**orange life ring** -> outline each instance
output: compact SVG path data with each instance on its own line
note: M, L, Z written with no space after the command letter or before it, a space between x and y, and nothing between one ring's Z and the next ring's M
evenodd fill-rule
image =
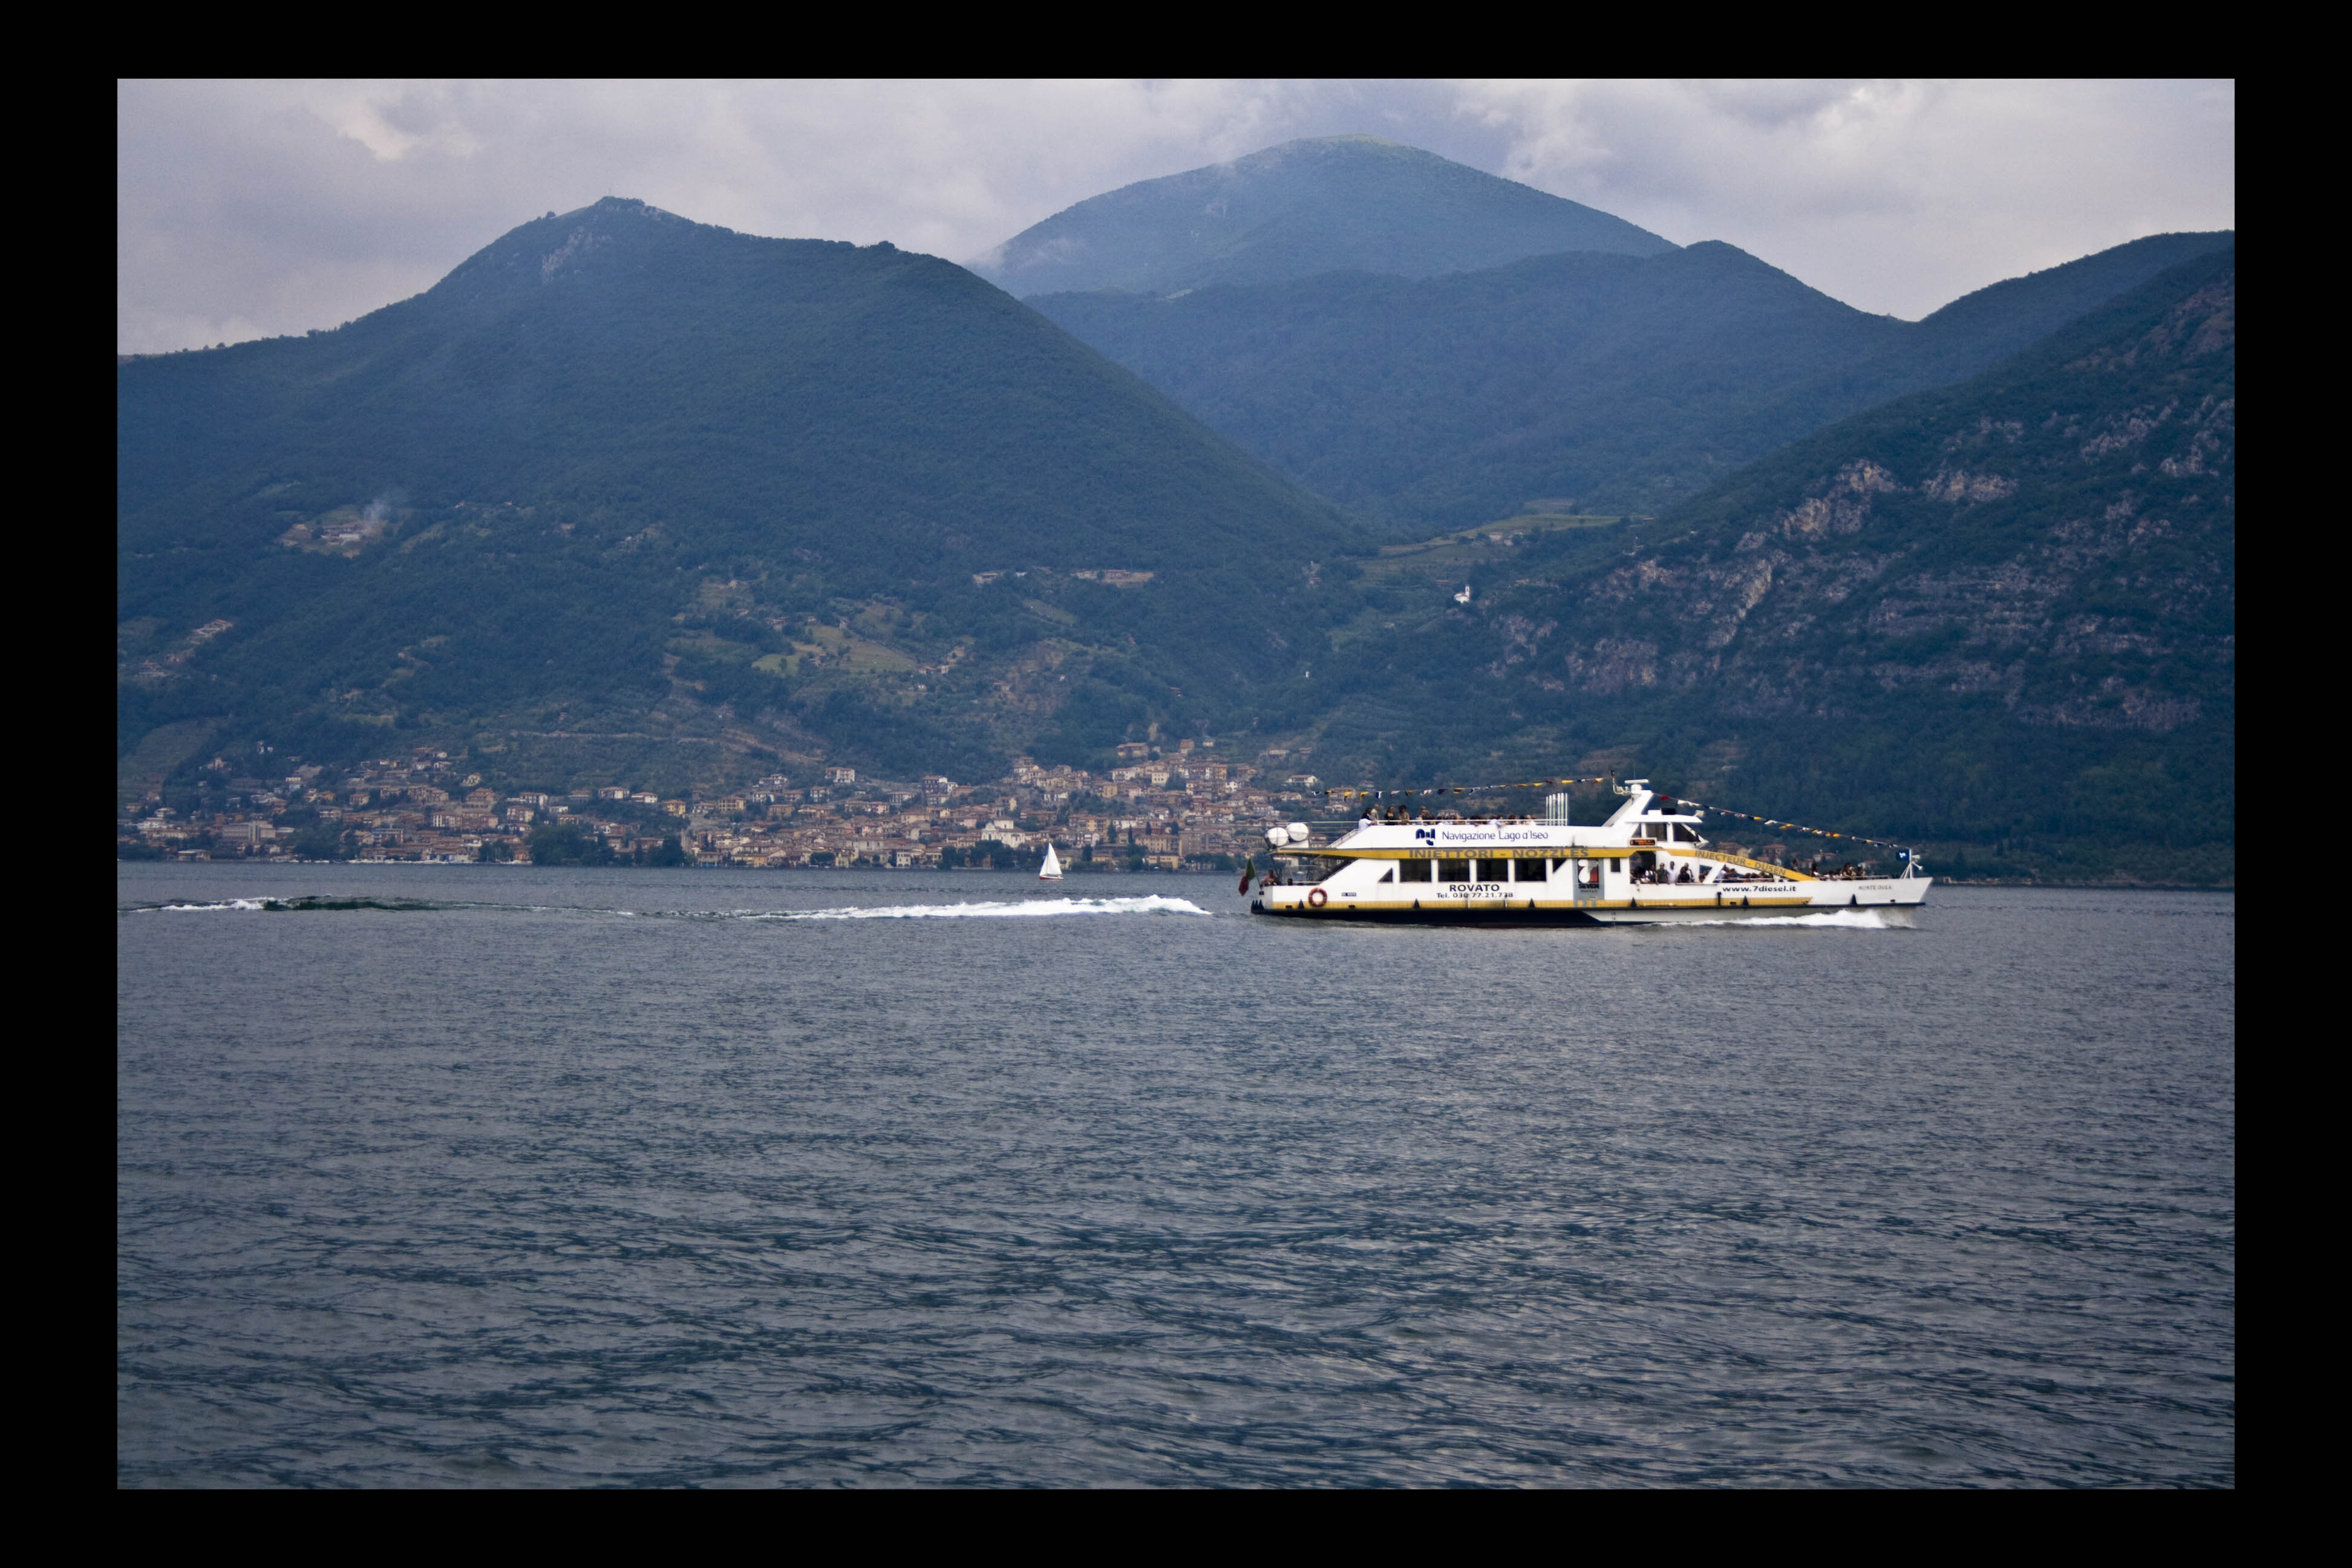
M1310 889L1307 896L1307 901L1310 907L1319 909L1325 906L1329 895L1320 887Z

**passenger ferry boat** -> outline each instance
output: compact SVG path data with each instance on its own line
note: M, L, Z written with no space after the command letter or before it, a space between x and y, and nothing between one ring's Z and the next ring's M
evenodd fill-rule
M1302 825L1294 825L1274 853L1320 863L1318 880L1262 888L1252 912L1276 917L1479 924L1639 924L1775 917L1835 910L1870 909L1906 924L1932 882L1907 851L1897 852L1904 869L1894 877L1817 876L1730 853L1708 843L1696 810L1673 810L1641 779L1617 784L1624 804L1598 826L1570 826L1566 821L1566 796L1551 796L1546 819L1373 821L1319 848L1299 844Z

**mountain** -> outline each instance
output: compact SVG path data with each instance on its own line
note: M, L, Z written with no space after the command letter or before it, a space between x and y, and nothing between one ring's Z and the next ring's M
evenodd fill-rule
M1010 296L948 263L878 247L754 239L617 200L515 229L425 293L331 332L118 364L118 774L181 776L215 751L333 763L444 745L512 780L626 779L665 791L827 760L885 773L992 776L1010 752L1094 764L1121 740L1203 732L1311 747L1325 779L1405 784L1624 769L1712 803L1919 843L1948 870L2215 880L2231 875L2234 732L2234 245L2186 236L2021 280L1915 325L1860 316L1725 246L1635 257L1552 256L1446 279L1319 278L1274 289L1586 300L1560 319L1587 366L1629 377L1591 420L1696 408L1736 434L1801 397L1862 397L2060 320L2064 324L1992 368L1837 419L1721 478L1650 521L1545 513L1423 545L1386 547ZM1503 380L1583 396L1541 363L1553 340L1460 329ZM1438 340L1390 312L1398 365ZM1395 405L1440 422L1444 400L1400 386ZM1222 288L1151 309L1264 293Z
M1488 268L1527 257L1573 250L1643 256L1673 251L1673 243L1607 214L1415 149L1365 135L1291 142L1234 161L1126 186L1077 204L1024 231L970 266L1015 295L1110 289L1160 296L1220 284L1265 284L1344 269L1410 278Z
M984 760L1039 740L1090 752L1151 721L1173 724L1263 678L1277 658L1249 628L1358 536L1333 509L1288 485L1013 299L948 262L880 247L754 238L611 199L515 228L423 294L331 331L118 364L118 689L122 752L169 724L326 755L386 726L446 737L512 731L717 734L731 724L776 746L833 751L912 772Z
M1371 521L1415 537L1507 517L1526 508L1615 512L1662 510L1805 432L1891 397L1969 377L2181 259L2231 243L2229 235L2170 235L2146 239L1970 294L1916 324L1856 311L1731 246L1711 241L1650 256L1574 254L1537 257L1487 270L1418 279L1346 273L1259 285L1209 288L1170 300L1104 292L1034 297L1032 305L1287 477Z
M1327 716L1310 730L1322 772L1403 783L1467 767L1560 773L1570 760L1640 768L1705 801L1932 846L1948 871L2204 880L2230 879L2234 857L2234 246L2173 266L1990 371L1956 385L1895 400L1802 438L1653 522L1543 531L1493 529L1435 551L1387 552L1351 584L1359 605L1316 668Z

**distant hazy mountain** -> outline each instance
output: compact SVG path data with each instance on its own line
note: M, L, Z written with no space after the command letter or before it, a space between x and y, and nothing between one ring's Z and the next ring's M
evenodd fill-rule
M1604 213L1415 149L1364 135L1292 142L1228 163L1130 185L1077 204L1024 231L970 266L1017 296L1104 289L1161 295L1223 283L1269 283L1345 269L1412 279L1487 268L1531 256L1574 250L1643 256L1674 250L1672 242Z
M2179 260L2231 243L2227 234L2158 236L1970 294L1916 324L1856 311L1730 246L1711 242L1646 257L1573 254L1533 258L1490 270L1415 279L1340 272L1286 282L1205 289L1171 300L1110 292L1048 295L1031 304L1292 479L1363 516L1416 536L1511 515L1531 500L1566 500L1595 511L1661 510L1808 430L1887 398L1969 376Z
M1317 672L1330 709L1314 735L1328 776L1346 755L1367 775L1406 778L1462 756L1493 755L1532 770L1597 752L1654 773L1703 800L1868 834L1945 843L1943 868L2074 878L2116 874L2210 881L2231 876L2234 837L2235 275L2233 245L2171 267L2000 365L1960 384L1889 402L1804 437L1651 523L1539 531L1371 563L1355 627ZM1726 819L1714 830L1733 839L1801 838Z
M883 247L754 238L612 199L511 231L426 292L332 331L118 365L118 654L125 750L146 727L187 718L326 755L386 724L451 736L485 725L667 732L774 710L786 727L913 773L1025 744L1051 724L1085 722L1067 746L1099 747L1244 688L1276 654L1249 624L1353 537L1337 514L1228 446L1140 383L958 266ZM175 662L162 656L215 619L234 625ZM1076 572L1153 573L1148 586L1115 589Z

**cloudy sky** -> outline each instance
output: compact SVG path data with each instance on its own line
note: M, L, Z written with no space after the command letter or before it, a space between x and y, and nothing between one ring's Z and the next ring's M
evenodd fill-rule
M423 289L516 223L616 194L751 234L892 242L962 261L1087 195L1303 137L1364 132L1402 141L1611 212L1681 242L1727 239L1858 308L1915 318L1972 289L2155 232L2234 226L2234 85L2229 82L1024 82L887 83L122 82L118 85L118 352L151 352L332 326Z

